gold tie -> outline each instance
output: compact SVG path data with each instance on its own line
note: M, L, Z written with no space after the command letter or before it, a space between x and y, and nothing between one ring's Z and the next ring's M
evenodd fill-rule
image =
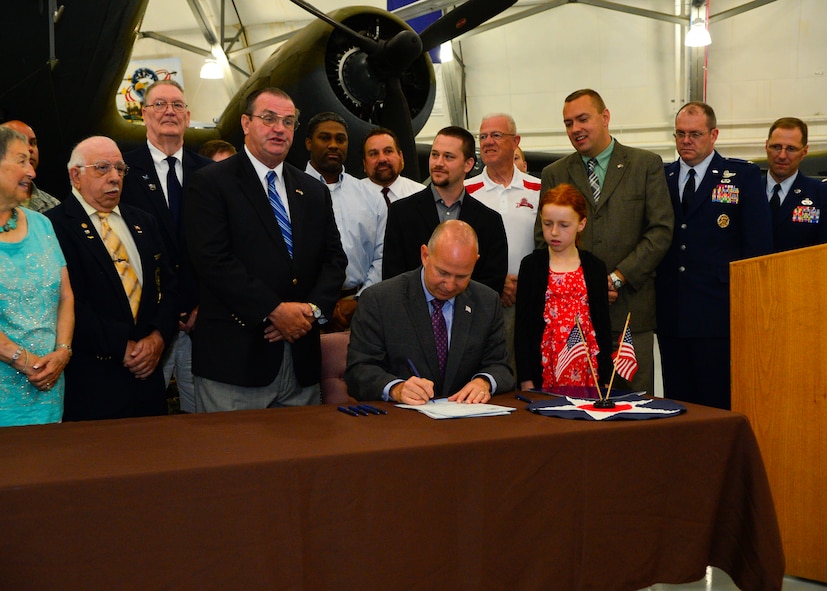
M101 225L101 237L103 242L110 254L120 277L123 287L128 298L133 317L136 320L141 297L142 288L134 269L130 263L125 247L118 236L111 228L107 219L110 214L105 212L97 212Z

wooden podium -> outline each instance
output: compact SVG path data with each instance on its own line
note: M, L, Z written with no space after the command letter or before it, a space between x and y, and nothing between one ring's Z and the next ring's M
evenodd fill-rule
M748 415L760 447L776 507L786 559L786 571L789 575L827 582L827 244L735 262L730 266L732 390L732 410Z

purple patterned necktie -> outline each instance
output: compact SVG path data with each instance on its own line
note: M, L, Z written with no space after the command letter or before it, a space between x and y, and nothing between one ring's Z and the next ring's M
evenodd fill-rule
M446 301L444 300L433 299L431 302L433 309L431 316L432 324L436 345L440 374L443 377L447 360L448 348L448 342L447 325L444 317L442 313L442 308Z

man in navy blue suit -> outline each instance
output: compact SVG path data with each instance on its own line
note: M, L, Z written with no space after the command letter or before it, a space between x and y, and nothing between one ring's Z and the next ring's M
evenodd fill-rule
M718 133L715 113L710 106L701 102L689 102L678 111L675 122L675 137L679 160L666 166L666 177L675 216L675 227L671 246L657 270L656 295L658 338L661 353L665 396L669 398L729 409L730 400L729 262L772 252L772 234L770 210L762 188L760 168L747 161L722 157L713 149Z
M768 138L765 144L769 170L765 178L765 187L773 218L774 248L776 252L827 243L827 221L824 217L827 203L827 185L817 180L805 176L798 169L808 151L808 127L802 120L792 117L783 117L774 122L770 128Z
M194 329L198 308L198 295L197 282L190 266L181 221L181 212L185 206L184 198L190 175L212 161L184 147L184 134L190 123L190 115L181 86L173 80L162 80L151 84L144 94L142 111L146 128L147 143L122 155L131 172L124 178L122 202L140 208L155 217L178 280L178 296L176 304L179 319L177 332L162 361L165 384L169 384L171 377L175 375L181 411L195 412L194 389L191 366L192 348L190 333Z

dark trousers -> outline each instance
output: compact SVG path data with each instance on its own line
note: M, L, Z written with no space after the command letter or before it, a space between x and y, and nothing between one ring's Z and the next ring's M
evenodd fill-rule
M729 410L731 377L730 364L730 342L728 338L675 338L659 334L658 339L661 355L664 391L666 398L709 406Z

